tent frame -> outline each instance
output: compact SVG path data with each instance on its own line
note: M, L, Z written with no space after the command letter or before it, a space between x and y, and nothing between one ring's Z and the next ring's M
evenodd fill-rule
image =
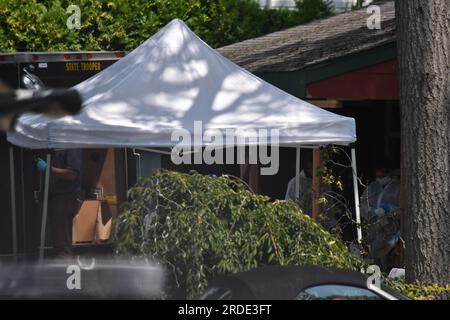
M50 120L46 116L18 118L17 125L18 131L8 133L8 141L20 146L35 149L44 149L48 152L42 213L40 259L43 259L48 205L49 180L51 159L50 150L55 148L112 147L129 148L138 156L137 148L141 146L146 148L173 147L173 129L187 129L198 148L197 137L202 141L203 125L198 126L195 122L202 121L224 134L227 128L258 130L279 129L288 131L279 138L279 146L306 148L312 145L341 144L348 145L356 140L355 119L334 114L295 97L255 76L224 57L210 47L189 29L183 21L175 19L117 63L74 87L83 97L83 113L73 121ZM115 77L121 78L130 64L135 65L137 60L147 63L147 77L134 77L134 81L123 82L122 91L112 87L116 85ZM200 68L206 72L196 70L197 76L180 77L170 71L163 82L160 76L172 63L184 70L187 63L194 69ZM181 113L172 110L179 98L191 105ZM111 102L123 101L123 111L110 112ZM241 114L254 106L262 110L241 119ZM239 77L239 87L225 88L225 80L233 81ZM220 93L225 95L224 104L215 102ZM97 104L95 115L87 111ZM250 91L244 93L241 88L248 85ZM199 93L185 95L186 90ZM146 102L137 102L141 96ZM179 90L182 79L183 93ZM188 46L196 50L184 50ZM130 95L137 99L129 101ZM241 98L249 102L243 104ZM202 59L202 66L197 65ZM134 110L129 115L127 110ZM158 60L164 64L154 63ZM155 97L148 99L149 94Z
M359 197L359 190L358 185L357 170L356 155L356 151L354 145L352 145L351 148L351 161L352 169L353 183L354 193L355 211L357 230L357 238L358 244L362 244L362 236L361 221Z
M51 153L49 149L46 158L46 162L47 164L45 174L44 190L43 207L42 211L41 230L40 240L39 257L39 262L42 263L44 258L44 254L46 234L46 230L48 211L49 184L50 171L51 167Z
M40 238L39 253L39 262L42 263L44 258L44 254L48 213L49 182L51 165L51 153L48 149L46 157L46 161L47 165L45 173L44 189L42 213ZM17 213L16 208L15 184L14 165L14 152L13 147L10 147L10 168L11 190L11 207L12 229L13 255L16 260L18 253L17 242L17 230L16 217ZM357 233L357 241L360 245L362 241L362 236L360 212L359 194L356 159L356 154L354 144L350 145L351 151L351 162L353 181L353 185ZM296 146L296 196L299 197L299 179L301 160L300 162L301 150L303 148L316 148L319 146ZM144 148L135 148L138 149L167 154L167 152L156 149Z
M17 213L16 202L15 177L14 154L14 147L10 145L9 150L10 174L10 179L11 207L11 211L12 231L11 236L12 234L12 250L14 261L16 261L18 256L17 233Z
M359 195L358 180L357 173L356 152L354 143L349 145L351 149L351 161L353 184L353 189L355 208L356 225L357 233L357 240L358 244L362 244L362 234L361 221ZM319 146L297 146L296 149L296 176L295 174L296 180L295 179L296 187L296 197L299 198L299 182L300 166L301 162L300 160L301 152L301 148L311 148L315 149Z

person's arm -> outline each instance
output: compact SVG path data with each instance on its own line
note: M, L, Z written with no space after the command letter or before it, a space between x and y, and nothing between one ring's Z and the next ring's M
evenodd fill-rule
M294 178L290 180L288 184L286 193L285 198L286 201L289 200L295 199L295 189L294 191L295 185L295 178Z
M51 173L56 175L60 178L65 180L72 181L76 180L78 176L78 172L74 170L70 169L61 168L57 168L52 166L51 169Z
M75 181L80 173L81 167L82 155L82 151L79 149L70 149L65 151L66 153L66 163L65 168L58 168L52 166L51 170L52 174L58 175L59 178L69 181Z

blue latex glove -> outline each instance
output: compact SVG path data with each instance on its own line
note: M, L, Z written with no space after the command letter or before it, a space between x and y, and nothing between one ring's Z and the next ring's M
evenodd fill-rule
M377 217L376 211L375 213L376 208L372 207L370 207L369 210L369 214L372 219L376 219Z
M43 159L39 158L38 159L36 165L37 170L42 173L46 172L47 164Z
M388 204L382 203L381 205L380 203L380 208L384 209L385 212L391 212L393 208L392 206Z
M388 244L391 246L394 246L398 241L400 238L400 231L398 231L388 240Z

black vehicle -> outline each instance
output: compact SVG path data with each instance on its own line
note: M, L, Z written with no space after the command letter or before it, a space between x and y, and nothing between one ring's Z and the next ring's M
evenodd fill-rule
M145 259L101 255L59 259L48 259L40 263L27 262L21 263L8 263L0 265L0 300L35 299L146 299L156 299L161 295L164 282L164 270L159 264Z
M13 89L37 89L45 87L50 88L69 88L85 80L108 67L121 58L127 53L123 52L108 52L81 51L77 52L30 52L0 53L0 79Z
M391 288L384 285L379 286L373 285L368 276L361 273L340 269L309 265L302 266L266 266L244 272L224 276L214 279L200 299L205 300L411 300L409 298Z
M61 108L55 108L54 102L65 107L63 111L71 113L78 111L81 102L76 91L67 89L97 74L125 56L126 52L117 51L113 52L78 51L80 52L30 52L0 53L0 90L2 107L0 111L0 129L6 130L10 129L17 115L24 111L29 110L37 111L51 113L59 113ZM0 201L5 214L0 215L0 260L9 261L10 256L16 256L22 259L34 258L40 242L40 215L42 211L38 203L42 184L39 175L35 175L35 157L40 152L11 146L6 138L6 134L0 130ZM14 187L17 195L13 200L11 194L11 172L14 173ZM15 170L10 170L11 161L16 165ZM40 91L31 95L31 89ZM17 98L19 90L23 99ZM12 215L14 206L16 213ZM30 96L25 97L25 92Z

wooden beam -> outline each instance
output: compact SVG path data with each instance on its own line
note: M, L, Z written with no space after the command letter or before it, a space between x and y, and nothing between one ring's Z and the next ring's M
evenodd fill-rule
M317 199L320 197L321 193L321 186L320 177L318 177L318 171L321 165L322 160L321 162L320 150L316 147L313 151L312 178L313 178L312 189L312 218L317 221L320 216L321 212L321 205L317 203Z
M306 101L318 107L326 109L332 109L341 108L342 106L342 102L338 100L328 99L325 100L321 99L307 99Z

